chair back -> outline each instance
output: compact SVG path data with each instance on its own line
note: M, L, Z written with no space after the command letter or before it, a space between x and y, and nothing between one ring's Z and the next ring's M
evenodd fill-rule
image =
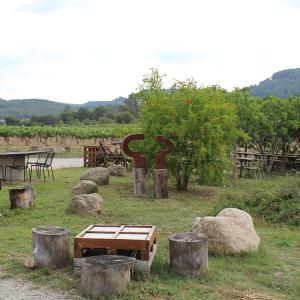
M49 153L48 154L46 159L46 163L45 163L48 167L51 166L52 166L52 162L55 155L55 152L51 152Z
M41 153L38 155L37 162L39 164L45 164L48 156L48 153Z

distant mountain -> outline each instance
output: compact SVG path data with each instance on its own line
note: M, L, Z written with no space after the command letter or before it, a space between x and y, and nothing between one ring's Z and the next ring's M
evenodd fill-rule
M65 110L72 110L77 109L80 105L73 104L69 104L40 99L28 99L8 100L4 100L0 98L0 118L2 119L6 116L14 116L18 118L28 118L34 115L47 115L51 114L53 115L57 115Z
M257 96L264 97L269 95L274 96L281 98L288 98L289 96L300 95L300 67L295 69L289 69L281 71L275 73L269 78L261 82L257 85L250 86L250 92L253 96Z
M89 101L83 104L69 104L47 100L41 99L27 99L9 100L5 100L0 98L0 119L2 119L6 116L13 116L21 119L28 118L34 115L57 115L65 111L69 111L76 110L81 107L92 109L98 106L111 105L118 105L123 104L127 98L119 97L111 101Z
M89 108L91 109L96 107L98 106L115 105L119 105L124 104L127 99L128 98L122 97L121 96L111 101L89 101L83 104L82 107Z

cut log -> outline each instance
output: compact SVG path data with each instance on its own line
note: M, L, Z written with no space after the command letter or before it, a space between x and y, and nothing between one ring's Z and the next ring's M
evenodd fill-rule
M115 255L102 255L98 256L94 256L83 259L82 265L81 280L81 287L83 291L84 296L88 297L92 297L109 296L121 293L127 286L130 281L130 271L135 259L131 257Z
M181 272L186 274L190 274L198 276L202 276L206 272L208 268L208 246L207 237L203 234L198 233L194 232L184 232L169 237L169 241L170 261L171 266L177 269Z
M18 208L30 208L35 206L35 199L36 195L32 187L33 186L22 186L20 187L9 188L9 192L10 201L11 205L11 209Z
M168 198L168 182L167 169L154 169L153 172L153 181L154 197L159 199L164 198Z
M70 233L67 229L59 227L37 227L32 229L32 247L33 249L32 254L34 258L34 263L31 263L31 267L41 267L39 266L47 267L51 269L65 266L69 263L70 257L70 248L69 235Z
M146 169L144 168L133 168L133 172L134 188L134 194L139 197L147 197L147 180Z

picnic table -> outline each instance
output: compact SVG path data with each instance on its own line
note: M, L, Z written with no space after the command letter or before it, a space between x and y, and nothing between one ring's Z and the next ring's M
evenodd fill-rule
M51 152L53 151L47 150L43 150L39 151L32 151L12 152L0 152L0 166L3 166L4 171L6 166L14 166L12 165L19 166L26 166L26 157L33 156L37 156L37 155ZM23 180L24 176L24 171L22 170L18 170L14 169L12 172L12 182L20 181Z

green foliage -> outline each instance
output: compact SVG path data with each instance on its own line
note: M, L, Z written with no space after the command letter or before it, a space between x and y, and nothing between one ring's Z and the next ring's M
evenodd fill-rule
M62 139L68 137L79 139L101 138L112 137L123 137L128 134L136 131L140 127L134 124L132 125L117 125L103 126L99 125L91 126L40 126L0 126L0 136L10 138L8 137L30 138L37 137L46 139L52 137L56 137Z
M264 99L253 97L251 97L248 89L237 89L228 94L228 98L236 105L239 118L239 127L248 135L244 142L248 143L255 149L261 152L272 152L274 159L280 151L286 152L290 150L291 151L297 150L291 148L295 146L295 141L299 141L300 123L300 97L296 97L286 100L273 97L268 97Z
M237 118L234 106L226 98L226 92L218 87L204 88L198 88L194 80L180 81L176 81L170 90L163 89L163 78L155 68L150 75L145 77L141 89L141 96L143 100L141 108L141 120L146 139L144 150L148 153L148 157L153 157L158 150L157 146L153 141L153 137L161 134L172 140L174 144L174 148L173 152L168 159L168 168L171 175L175 178L177 189L181 190L185 190L192 175L196 178L197 182L202 183L214 184L222 182L224 170L228 167L228 152L236 141L238 134L237 127Z
M246 211L253 215L272 223L282 223L290 225L300 226L300 186L295 186L293 187L283 187L276 194L263 190L258 190L245 197L242 197L234 195L228 195L222 199L222 200L214 209L213 213L215 214L224 208L229 207L235 207Z
M128 124L132 122L133 122L134 118L131 113L130 113L127 111L123 111L116 114L115 118L117 123L122 124Z

